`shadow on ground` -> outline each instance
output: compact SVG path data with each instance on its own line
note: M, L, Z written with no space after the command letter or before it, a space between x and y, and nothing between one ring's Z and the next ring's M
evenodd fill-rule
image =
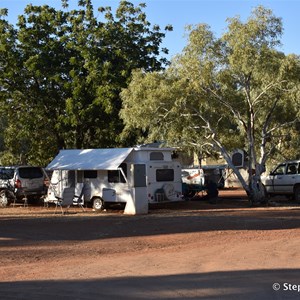
M298 289L300 289L300 270L286 269L275 270L257 270L199 273L159 276L142 276L122 277L86 280L82 279L66 280L7 282L0 283L0 299L30 299L34 300L61 299L131 299L129 300L142 299L262 299L266 300L271 299L299 299L300 294Z
M178 211L156 212L146 215L132 216L128 216L120 214L96 215L87 214L58 216L26 217L14 216L4 217L0 216L1 225L0 230L0 246L12 246L24 243L28 244L32 244L44 241L75 241L102 240L110 238L146 236L152 236L166 234L186 233L220 231L241 230L274 230L295 229L300 228L300 208L277 208L255 209L250 208L246 209L241 209L203 210L193 209Z

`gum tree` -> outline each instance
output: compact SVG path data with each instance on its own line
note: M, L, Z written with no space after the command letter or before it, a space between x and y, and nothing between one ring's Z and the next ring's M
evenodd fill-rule
M180 55L172 61L171 66L163 73L148 73L143 71L134 73L129 88L122 92L123 108L121 115L126 123L126 130L137 127L150 132L150 138L163 139L173 144L191 146L194 151L203 152L204 150L220 152L237 176L252 202L261 201L264 197L264 191L260 179L268 159L278 146L282 145L287 134L291 130L298 119L299 97L299 55L286 55L277 50L282 32L281 19L274 16L271 11L259 6L252 13L248 20L244 23L237 17L228 19L228 30L220 39L214 36L208 25L202 24L189 27L189 35L188 44ZM230 151L237 147L245 149L248 156L248 164L249 180L245 180L232 162Z

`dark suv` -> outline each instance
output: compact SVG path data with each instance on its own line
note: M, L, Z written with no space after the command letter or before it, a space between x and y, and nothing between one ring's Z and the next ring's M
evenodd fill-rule
M0 206L4 206L16 201L25 199L29 201L32 200L39 200L46 192L46 187L45 183L46 175L42 167L22 166L17 166L15 167L0 167Z

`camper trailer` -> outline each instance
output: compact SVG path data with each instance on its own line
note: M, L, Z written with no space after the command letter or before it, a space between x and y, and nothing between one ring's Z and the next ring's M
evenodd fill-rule
M53 171L45 202L56 202L58 198L62 198L66 195L71 195L83 198L85 204L91 204L95 210L99 210L103 209L105 203L118 202L126 203L125 213L148 213L148 203L180 201L182 197L181 168L180 163L172 159L173 148L153 148L140 146L133 148L91 149L80 150L76 149L65 150L61 150L51 163L47 166L46 170Z
M192 197L199 192L204 190L205 189L204 184L205 184L205 180L204 173L202 168L185 168L187 169L182 169L182 173L183 191L183 196L187 198Z
M192 197L196 194L206 189L206 185L209 179L214 181L217 185L219 189L224 188L225 178L225 174L227 165L206 165L196 168L186 168L182 169L183 193L185 197Z

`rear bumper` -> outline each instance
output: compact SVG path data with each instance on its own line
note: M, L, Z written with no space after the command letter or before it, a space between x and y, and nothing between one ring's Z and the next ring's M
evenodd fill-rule
M32 191L32 190L21 189L17 189L15 192L17 198L32 197L41 197L45 195L46 194L46 190L36 190Z

